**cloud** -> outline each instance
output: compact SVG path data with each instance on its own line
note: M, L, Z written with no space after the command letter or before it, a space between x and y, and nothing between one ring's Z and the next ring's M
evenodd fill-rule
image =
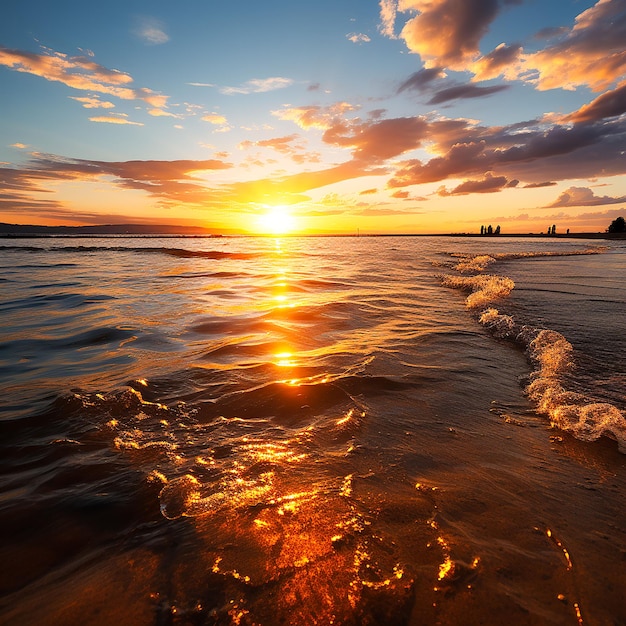
M384 111L375 111L368 122L357 118L347 119L346 114L358 111L358 107L345 102L339 102L327 107L311 106L288 108L272 113L281 119L293 121L304 130L317 129L324 131L321 139L327 144L353 150L353 159L367 163L376 164L414 149L420 146L428 126L425 118L418 117L404 118L379 119Z
M103 108L107 109L116 107L113 103L107 101L103 101L96 96L79 97L77 96L70 96L69 98L81 103L83 107L88 109L95 108Z
M165 32L163 23L152 17L140 17L137 24L133 32L136 36L148 45L160 45L168 42L170 38Z
M149 89L145 88L134 89L129 86L133 81L131 76L123 72L106 68L94 62L91 57L79 56L69 56L63 53L47 50L43 53L39 54L0 47L0 64L13 70L38 76L53 82L59 82L74 89L105 94L125 100L142 100L156 107L163 108L168 98Z
M227 118L220 114L215 113L211 113L206 115L201 118L202 120L210 123L216 125L222 125L227 124Z
M560 27L546 27L540 30L534 35L534 39L539 40L552 39L558 36L565 35L570 30L566 27L562 26Z
M328 144L353 149L353 159L366 162L379 163L420 147L428 129L428 124L423 117L412 117L410 118L394 118L371 122L363 122L356 120L350 123L336 122L325 131L322 138Z
M413 159L400 163L388 185L393 188L479 174L488 171L527 183L544 182L547 178L558 180L618 175L623 174L623 152L626 139L626 120L619 119L601 123L569 126L554 125L542 128L531 122L527 126L516 124L509 127L486 127L476 126L456 120L429 123L426 134L434 144L430 149L438 155L427 161Z
M421 90L423 89L432 82L437 79L444 78L446 75L442 67L433 67L429 68L424 68L414 73L398 87L397 92L398 94L408 90Z
M500 92L509 88L507 85L498 85L483 87L471 84L448 87L437 92L428 102L428 104L439 104L458 99L464 99L484 97Z
M416 11L417 15L409 19L402 29L400 36L405 42L410 51L419 54L426 67L443 66L453 69L465 69L479 54L479 42L499 12L499 0L402 0L400 7L402 11Z
M516 65L522 51L522 46L518 44L508 45L502 43L496 47L493 51L477 60L472 64L471 69L477 79L484 80L488 80L496 78L502 74L513 79L516 75L508 71L510 67Z
M488 171L481 180L467 180L462 183L449 192L445 187L440 187L436 192L438 196L466 195L476 193L492 193L501 191L505 187L510 185L506 177L502 176L494 176Z
M356 212L355 214L363 216L371 216L369 217L378 216L407 215L414 215L424 213L421 210L409 209L377 207L369 207Z
M359 195L369 195L377 193L378 190L375 188L369 188L371 189L366 189L360 192Z
M66 181L94 181L105 178L117 186L126 189L141 190L162 201L172 201L178 204L196 204L204 206L208 202L218 202L228 196L225 191L208 187L202 179L197 177L196 173L231 168L231 164L219 160L131 161L115 162L75 159L51 155L39 155L32 158L24 168L0 168L0 196L13 195L14 208L47 207L59 209L63 206L59 203L39 199L39 193L49 194L52 190L43 186Z
M572 28L554 44L538 52L521 55L521 75L534 83L539 90L558 88L572 90L579 86L585 85L596 91L607 88L624 74L626 67L626 50L624 46L626 39L626 9L623 0L599 0L596 4L578 15Z
M320 155L316 152L310 152L306 151L304 146L298 143L300 139L299 135L293 134L288 136L278 137L254 142L247 140L240 143L238 147L243 150L248 150L254 148L269 148L288 156L295 162L300 164L307 163L315 163L320 162ZM263 164L258 161L257 165Z
M464 178L473 182L447 193L478 192L487 188L497 188L499 183L523 187L531 185L546 186L546 182L619 175L623 174L623 147L626 143L626 119L620 118L582 124L559 124L559 116L547 116L542 120L528 120L505 126L482 126L470 120L418 116L405 118L365 119L356 116L360 108L345 102L339 102L325 107L317 105L285 108L272 113L281 119L292 121L304 130L321 130L323 142L328 145L350 150L355 176L369 175L375 169L390 176L386 187L395 190L412 185L437 182L452 178ZM430 153L430 158L415 158L397 162L398 157L417 149ZM482 178L485 172L492 172L492 179Z
M626 39L626 9L623 0L600 0L577 16L571 28L546 29L538 33L536 38L547 42L546 47L534 52L526 52L519 43L502 43L489 53L481 57L479 44L489 27L505 5L520 4L518 0L389 0L381 2L381 34L395 38L393 28L399 12L415 12L406 22L399 35L410 51L419 54L426 68L443 67L459 71L471 71L477 80L489 80L502 75L508 80L518 80L531 83L540 91L557 88L572 90L580 86L587 86L596 91L607 89L623 77L626 66L626 50L623 43Z
M397 0L380 0L379 7L380 5L380 17L379 32L385 36L395 40L395 23L397 12Z
M20 142L16 142L16 143L10 145L10 147L11 147L22 150L28 148L28 145Z
M127 125L144 126L143 123L131 121L127 119L127 114L118 114L114 115L112 114L107 116L98 116L90 117L89 120L93 122L102 123L108 123L122 125Z
M261 93L282 89L288 87L294 83L293 79L282 77L270 77L265 79L251 79L239 87L223 87L219 89L220 93L227 95Z
M410 195L408 191L403 191L399 190L395 192L390 195L394 198L400 199L404 199L402 200L409 199Z
M350 33L345 36L349 39L348 40L354 43L367 43L371 41L371 39L368 35L361 33Z
M597 121L607 118L618 116L626 112L626 82L623 82L620 86L613 90L603 94L584 106L574 113L565 117L565 121L570 121L576 123Z
M557 184L556 182L552 181L547 181L543 182L535 183L530 183L526 185L524 185L524 188L540 188L552 186L556 186Z
M567 207L574 206L596 206L600 205L626 203L626 196L616 197L602 196L600 197L595 195L592 189L585 187L571 187L561 193L556 201L546 206L545 208Z
M148 109L148 114L154 117L170 117L178 119L181 119L182 116L178 114L175 114L159 108Z
M338 124L342 124L346 113L357 111L359 107L346 102L338 102L326 107L316 105L296 107L291 107L271 112L274 116L282 120L295 122L300 128L307 130L313 128L327 130Z

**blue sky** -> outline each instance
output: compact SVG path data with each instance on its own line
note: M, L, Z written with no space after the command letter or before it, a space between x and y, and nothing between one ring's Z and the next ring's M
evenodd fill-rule
M539 232L555 222L563 229L600 231L625 210L626 4L623 0L578 1L498 0L336 0L319 2L114 2L100 7L78 2L11 3L0 25L0 221L15 223L84 224L120 222L162 222L205 225L219 232L254 232L265 213L282 214L298 229L309 232L422 232L477 231L483 223L501 223L504 232Z

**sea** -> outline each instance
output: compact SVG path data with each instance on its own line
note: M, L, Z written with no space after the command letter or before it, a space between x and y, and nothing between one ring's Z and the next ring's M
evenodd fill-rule
M626 623L626 240L543 237L361 237L88 237L2 238L0 253L0 624L13 626L320 625L517 625L618 626Z

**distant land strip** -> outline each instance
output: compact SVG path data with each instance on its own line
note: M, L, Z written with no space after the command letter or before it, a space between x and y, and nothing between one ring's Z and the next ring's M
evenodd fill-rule
M215 232L205 227L155 224L109 224L85 226L69 226L63 225L53 226L0 223L0 237L10 237L93 236L122 235L133 236L140 235L151 236L185 236L218 237L237 234L231 231L226 235ZM510 237L529 237L595 239L626 239L626 233L609 233L605 231L601 232L559 233L554 234L538 233L503 233L496 235L482 235L478 233L386 233L339 233L335 234L325 233L296 233L283 235L279 237L334 236L345 237L387 237L391 236L428 237L477 237L487 239ZM264 236L276 239L276 235L241 235L237 236Z

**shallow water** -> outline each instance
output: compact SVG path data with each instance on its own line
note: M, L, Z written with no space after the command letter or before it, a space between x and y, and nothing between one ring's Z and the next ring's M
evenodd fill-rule
M0 408L0 522L5 569L0 577L0 624L502 624L623 624L626 620L622 591L626 582L626 488L623 289L626 249L623 243L552 240L383 237L282 239L116 238L10 240L0 245L2 334L0 370L4 403Z

